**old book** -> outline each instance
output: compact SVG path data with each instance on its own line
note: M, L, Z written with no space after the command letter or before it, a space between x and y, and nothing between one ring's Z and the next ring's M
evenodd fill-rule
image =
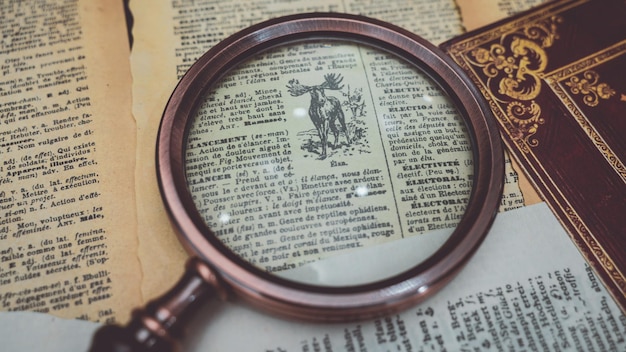
M626 308L626 235L626 139L626 72L626 3L619 1L572 0L552 2L445 42L441 46L470 76L488 101L498 121L505 144L564 226L583 255L596 271L622 308Z

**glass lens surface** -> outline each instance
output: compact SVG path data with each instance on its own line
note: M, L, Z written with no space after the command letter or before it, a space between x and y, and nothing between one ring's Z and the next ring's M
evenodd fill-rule
M388 278L416 266L431 256L446 242L462 218L471 194L474 169L471 143L466 126L455 105L442 89L418 68L391 54L372 47L337 41L316 41L282 46L262 53L236 67L206 93L189 126L184 157L187 183L197 209L206 224L220 241L242 259L264 271L298 282L324 286L347 286L365 284Z

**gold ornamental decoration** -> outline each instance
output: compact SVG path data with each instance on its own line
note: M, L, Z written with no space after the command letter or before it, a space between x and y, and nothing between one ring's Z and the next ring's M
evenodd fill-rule
M567 65L545 74L543 78L547 85L558 98L597 149L620 177L626 182L626 166L609 144L581 109L582 107L573 100L575 96L582 97L580 105L584 104L591 108L597 108L602 102L611 100L624 103L626 96L622 93L618 92L608 84L602 81L599 72L599 67L626 54L626 39L611 46L575 61Z
M557 25L562 22L562 18L558 16L552 16L543 20L528 25L519 30L502 35L498 43L494 43L472 49L466 58L471 65L480 69L487 79L485 83L487 87L494 87L492 98L500 103L509 126L508 130L514 140L524 142L531 146L537 146L539 142L531 138L545 121L541 116L541 108L534 99L540 94L542 81L548 62L548 56L545 49L551 47L558 37ZM521 149L527 151L526 147Z
M569 87L571 93L575 95L579 94L583 94L583 103L591 107L594 107L598 105L600 99L609 99L617 93L608 84L604 83L599 83L599 74L591 69L583 73L582 77L576 76L570 77L569 81L565 82L565 85Z

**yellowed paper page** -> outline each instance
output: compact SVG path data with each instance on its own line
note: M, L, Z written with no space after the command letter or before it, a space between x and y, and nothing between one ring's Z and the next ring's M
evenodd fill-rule
M28 310L50 313L58 316L104 322L121 321L127 318L131 308L141 300L138 284L141 275L136 254L137 247L134 191L135 125L131 113L129 51L122 2L69 1L3 2L0 6L0 28L3 34L0 46L0 308L7 311Z
M463 24L468 31L487 25L496 21L528 9L543 2L545 0L457 0L461 13Z

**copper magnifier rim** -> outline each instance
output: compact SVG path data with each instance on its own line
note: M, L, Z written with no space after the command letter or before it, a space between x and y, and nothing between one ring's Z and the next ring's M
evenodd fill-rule
M436 47L411 32L384 22L360 16L330 13L317 13L283 17L267 21L241 31L213 47L194 64L180 81L165 108L159 131L157 145L157 172L161 195L182 243L191 254L199 257L213 268L230 292L264 309L290 317L321 321L339 321L371 317L405 308L416 303L434 293L452 278L475 251L490 228L499 204L502 190L504 170L503 153L495 120L480 94L461 70ZM315 39L332 39L368 45L397 55L431 76L449 96L465 120L471 140L474 159L474 173L472 193L464 215L448 240L433 256L409 270L396 276L370 284L353 287L322 287L295 283L265 273L240 259L217 241L198 213L187 185L184 160L187 130L201 99L208 89L214 85L232 68L258 53L270 48Z

